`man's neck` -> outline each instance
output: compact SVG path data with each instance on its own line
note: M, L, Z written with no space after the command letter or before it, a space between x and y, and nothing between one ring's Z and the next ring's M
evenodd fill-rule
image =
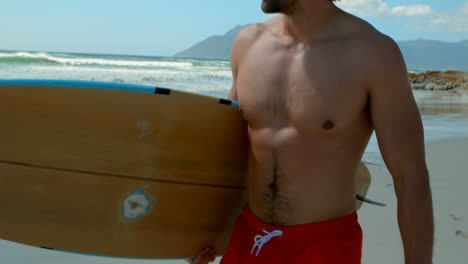
M322 39L327 37L328 29L331 23L340 10L331 1L325 0L305 0L301 0L289 10L281 15L283 23L283 29L285 33L295 39L300 40Z

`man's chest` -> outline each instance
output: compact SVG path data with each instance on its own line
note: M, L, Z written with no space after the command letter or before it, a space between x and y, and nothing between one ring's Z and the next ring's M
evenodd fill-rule
M237 85L238 98L245 116L251 125L266 126L288 126L292 124L309 130L329 127L332 122L335 129L348 125L352 117L362 113L367 103L367 94L362 74L352 61L354 58L343 51L334 51L320 49L295 53L291 52L279 52L267 47L263 49L254 46L238 68Z

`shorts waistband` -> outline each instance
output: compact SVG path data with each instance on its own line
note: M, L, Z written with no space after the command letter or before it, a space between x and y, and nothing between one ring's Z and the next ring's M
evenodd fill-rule
M246 222L250 229L260 231L264 229L270 232L273 230L280 230L285 236L302 237L314 238L336 236L346 235L356 230L359 226L357 213L355 212L343 217L326 221L294 226L282 226L272 225L264 222L255 215L246 204L243 209L242 216Z

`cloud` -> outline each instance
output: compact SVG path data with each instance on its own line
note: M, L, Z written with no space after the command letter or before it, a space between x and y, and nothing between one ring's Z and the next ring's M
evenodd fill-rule
M337 5L344 10L350 13L360 16L364 17L369 16L373 16L377 17L388 16L391 14L391 10L389 6L385 3L380 0L342 0L339 2L337 2Z
M413 17L417 16L426 17L431 17L436 15L436 12L428 5L413 5L411 6L396 6L391 9L391 13L394 15L404 17Z
M429 21L429 31L447 31L464 33L468 33L468 0L459 8L457 10L454 14L446 14L448 13L437 14L434 18Z
M438 13L430 6L425 4L413 5L400 5L391 7L381 0L341 0L341 2L337 2L337 5L344 10L355 15L362 17L384 17L388 18L395 17L420 18L426 18L427 20L423 25L419 23L418 28L425 31L444 31L468 33L468 1L458 8L456 12L451 14L445 13Z
M428 5L419 5L399 6L389 7L389 5L384 2L380 0L343 0L338 2L338 6L347 11L356 15L366 17L366 16L381 17L399 16L402 17L425 16L427 17L435 15L437 13Z

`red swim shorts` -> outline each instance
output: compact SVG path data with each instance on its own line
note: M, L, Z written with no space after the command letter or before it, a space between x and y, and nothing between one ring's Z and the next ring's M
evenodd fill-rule
M246 205L243 210L242 214L236 219L227 252L222 259L220 264L259 264L263 263L274 264L278 263L293 264L352 264L361 263L362 239L362 230L357 220L357 216L356 212L350 215L337 219L316 223L288 227L270 225L265 223L254 215Z

